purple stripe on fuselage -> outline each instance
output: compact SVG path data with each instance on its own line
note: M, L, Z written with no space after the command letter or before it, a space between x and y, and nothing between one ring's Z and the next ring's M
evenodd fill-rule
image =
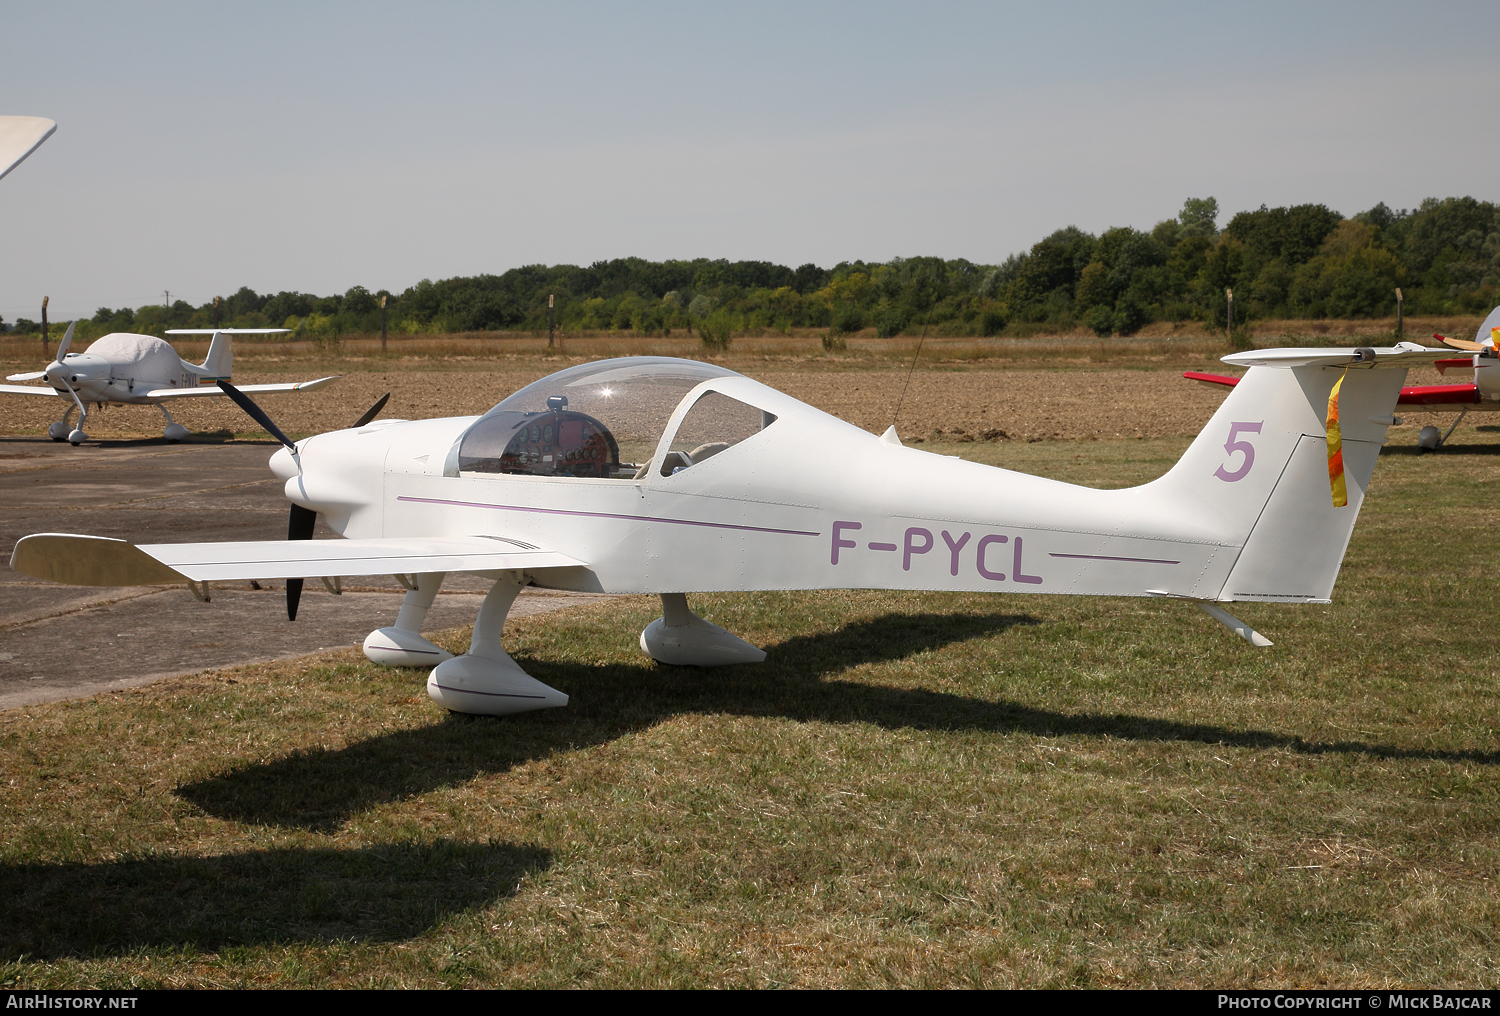
M1061 558L1102 560L1138 563L1180 564L1182 562L1173 560L1149 559L1095 555L1056 553L1050 553L1049 557Z
M535 513L654 522L703 527L792 535L819 536L818 532L800 531L784 529L623 514L502 505L431 498L398 496L398 501L449 505Z

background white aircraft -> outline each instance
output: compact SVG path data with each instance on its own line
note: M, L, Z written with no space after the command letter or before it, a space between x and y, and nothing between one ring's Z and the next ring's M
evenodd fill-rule
M69 398L61 420L50 425L47 433L55 441L67 440L75 446L88 438L83 428L87 418L86 403L116 403L157 406L166 418L164 436L168 441L177 442L188 436L188 429L172 420L165 403L178 398L223 396L214 382L231 378L233 359L232 334L283 332L287 329L170 329L167 334L213 334L205 361L197 365L182 359L168 342L153 336L128 333L110 333L93 342L83 354L69 351L76 322L70 323L53 362L45 370L9 375L7 381L46 380L47 386L0 385L0 394ZM268 393L315 390L335 379L327 377L307 382L245 386L245 391ZM75 407L80 415L76 427L68 424Z
M303 579L394 573L410 589L394 625L371 632L363 647L374 662L434 666L427 684L432 700L457 712L503 714L566 704L567 696L525 674L504 651L499 637L512 601L526 583L571 590L660 593L665 614L640 633L642 650L666 664L759 663L765 653L689 611L687 591L870 588L1168 597L1189 600L1257 646L1271 643L1214 604L1227 601L1327 603L1409 363L1428 363L1445 353L1406 343L1394 348L1261 350L1224 357L1248 371L1172 471L1141 487L1116 491L1086 488L903 447L892 430L879 437L712 363L647 357L604 360L565 369L517 391L481 417L379 422L291 443L246 395L220 385L285 445L270 460L292 503L288 541L136 546L126 541L60 534L28 535L13 550L12 568L35 577L80 585L187 583L204 599L211 581L286 579L292 617ZM450 570L493 578L467 653L453 658L418 633L440 583ZM1324 426L1331 392L1342 377L1337 406L1348 507L1335 507L1329 484L1335 447ZM344 540L309 540L319 514Z
M0 116L0 178L4 177L56 131L56 122L46 118L22 116Z

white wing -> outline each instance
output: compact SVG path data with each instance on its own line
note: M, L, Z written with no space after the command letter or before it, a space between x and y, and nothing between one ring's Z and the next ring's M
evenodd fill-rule
M5 385L0 385L0 393L41 396L59 396L59 392L49 387L35 386Z
M21 116L0 116L0 179L22 161L56 130L55 122L45 118Z
M582 566L582 562L565 555L493 537L410 538L135 545L123 540L70 534L35 534L17 542L10 567L31 577L73 585L102 586L172 584L188 581L220 581L402 574L432 572L517 570Z
M337 375L311 381L296 383L236 386L240 391L250 393L269 393L316 390L336 379ZM152 399L170 399L192 397L225 396L224 392L215 385L201 385L196 388L174 389L169 388L153 390L145 394Z

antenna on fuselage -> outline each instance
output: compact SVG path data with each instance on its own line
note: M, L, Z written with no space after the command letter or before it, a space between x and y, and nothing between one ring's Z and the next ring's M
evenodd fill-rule
M929 304L924 320L924 326L916 350L893 415L888 434L895 435L896 424L902 404L924 342L930 321L931 305Z

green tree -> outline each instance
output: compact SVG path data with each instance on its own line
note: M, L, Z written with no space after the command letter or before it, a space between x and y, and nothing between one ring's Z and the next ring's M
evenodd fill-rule
M1181 235L1189 236L1213 237L1219 235L1216 223L1219 212L1218 204L1215 198L1210 196L1206 198L1187 198L1177 220L1181 227Z

